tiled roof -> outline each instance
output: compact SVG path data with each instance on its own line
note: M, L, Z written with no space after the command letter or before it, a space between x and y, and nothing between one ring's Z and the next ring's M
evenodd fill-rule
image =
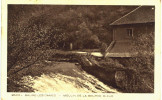
M155 8L152 6L140 6L138 7L132 11L122 17L118 19L109 25L116 25L131 24L144 23L155 22Z

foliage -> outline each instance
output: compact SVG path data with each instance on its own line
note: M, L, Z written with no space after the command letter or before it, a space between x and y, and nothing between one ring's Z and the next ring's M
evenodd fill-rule
M124 66L121 64L120 64L118 60L115 60L110 58L106 58L102 61L100 61L100 64L104 66L103 67L107 68L105 67L109 66L110 69L110 67L115 68L123 68L124 70Z
M130 61L128 65L137 72L138 76L139 76L139 80L143 83L139 84L141 88L141 89L153 92L154 90L154 61L154 32L149 32L151 33L144 34L140 34L137 39L133 44L134 46L133 51L138 52L138 56L129 60ZM145 85L141 85L141 84L143 84Z
M137 65L135 65L137 69L140 71L147 70L151 72L154 72L154 32L150 32L152 33L144 34L143 34L138 37L138 41L137 41L133 43L134 47L134 49L133 50L137 52L138 52L138 58L133 61L137 62L134 64L138 64L138 68L137 67Z
M92 44L90 45L89 46L90 49L99 48L101 42L98 37L99 36L93 35L89 38L87 45L88 44Z
M75 49L94 48L98 48L100 44L100 41L109 44L112 38L109 32L112 29L108 27L111 22L118 17L128 12L135 7L128 7L124 6L119 7L115 6L63 6L65 5L59 6L54 6L36 5L38 6L30 5L8 5L8 71L15 66L23 63L24 62L29 62L22 66L25 66L30 63L41 58L43 52L40 54L35 53L36 50L59 49L68 49L71 42L73 43Z

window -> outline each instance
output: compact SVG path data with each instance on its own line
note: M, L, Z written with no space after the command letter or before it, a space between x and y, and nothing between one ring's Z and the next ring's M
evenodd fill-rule
M133 37L133 29L127 29L127 33L129 37Z

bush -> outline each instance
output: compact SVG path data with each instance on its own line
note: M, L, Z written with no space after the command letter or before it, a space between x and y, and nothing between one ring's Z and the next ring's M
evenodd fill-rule
M139 37L133 42L134 48L132 50L136 52L138 52L138 53L137 57L135 57L129 60L129 64L127 64L130 68L134 69L138 75L139 83L141 84L138 84L141 89L141 91L143 90L145 92L153 92L154 90L154 32L151 32L147 34L143 34L139 35Z
M100 64L106 67L107 66L116 68L120 67L118 68L123 68L125 67L121 64L120 64L118 60L114 60L110 58L105 58L105 60L100 62Z

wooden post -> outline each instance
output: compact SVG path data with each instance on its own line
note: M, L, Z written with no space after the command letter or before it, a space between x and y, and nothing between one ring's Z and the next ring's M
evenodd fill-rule
M71 42L70 44L70 50L74 49L73 48L73 46Z

